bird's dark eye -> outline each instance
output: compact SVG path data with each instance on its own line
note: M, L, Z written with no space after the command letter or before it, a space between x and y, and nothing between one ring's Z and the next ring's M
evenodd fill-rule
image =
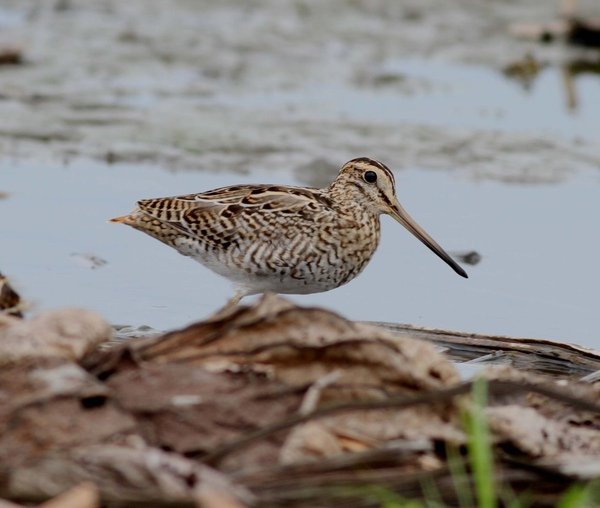
M376 182L377 178L377 174L373 171L366 171L363 176L364 180L368 183L372 183Z

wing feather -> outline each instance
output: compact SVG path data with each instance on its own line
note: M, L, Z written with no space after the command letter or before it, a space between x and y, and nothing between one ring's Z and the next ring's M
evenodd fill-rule
M235 242L239 231L262 225L263 240L273 242L287 241L300 231L308 232L316 228L320 218L334 212L329 201L321 190L270 185L253 185L226 187L202 193L171 197L141 200L137 203L139 210L155 219L168 224L185 235L194 237L212 245ZM276 225L283 220L294 227L283 230Z

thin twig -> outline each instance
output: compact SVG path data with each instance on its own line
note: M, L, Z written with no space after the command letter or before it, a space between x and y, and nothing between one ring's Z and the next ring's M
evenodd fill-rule
M307 389L299 410L298 413L304 415L314 413L318 405L322 391L328 386L336 382L341 377L341 370L334 370L316 381Z

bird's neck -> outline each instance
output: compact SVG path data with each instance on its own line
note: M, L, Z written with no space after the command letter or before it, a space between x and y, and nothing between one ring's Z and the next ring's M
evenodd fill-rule
M379 214L374 208L367 197L363 193L362 189L352 182L335 180L328 188L324 189L324 192L331 201L333 207L337 210L346 214L357 215L371 215L378 218Z

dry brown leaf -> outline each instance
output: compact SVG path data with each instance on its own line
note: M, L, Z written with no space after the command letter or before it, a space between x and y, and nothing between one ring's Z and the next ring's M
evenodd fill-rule
M460 379L451 363L427 343L406 337L398 338L378 327L352 322L324 309L297 307L276 295L266 295L253 306L227 309L207 320L157 338L138 342L130 347L133 358L142 362L143 369L125 368L108 380L124 407L145 417L142 427L145 436L154 444L187 453L206 453L246 433L268 426L300 410L300 399L306 391L304 405L314 410L321 406L348 401L383 400L390 395L413 394L454 384ZM279 455L285 463L341 453L371 449L393 439L447 439L462 442L464 438L456 423L456 412L452 401L399 410L357 411L329 417L295 428L280 453L283 436L260 441L253 448L237 454L238 461L226 461L227 466L271 462ZM114 367L114 357L108 361Z
M204 482L199 488L195 497L197 508L245 508L249 506L249 504L247 504L231 493L227 490L222 488L216 488L212 485L209 485L208 482Z
M0 274L0 314L3 314L20 318L22 315L24 305L18 293L13 289L8 280L1 272ZM0 200L2 196L0 192Z
M281 383L248 373L213 373L188 364L146 365L140 369L134 369L118 373L109 379L108 383L121 406L137 416L140 431L149 443L185 454L202 454L235 439L244 433L259 429L296 412L301 405L302 393L296 390L291 391ZM250 449L239 459L245 463L271 463L276 460L282 437L265 441Z
M85 482L72 488L50 500L40 505L39 508L100 508L100 497L98 489L94 483L90 482Z
M13 503L9 501L4 500L0 500L0 508L24 508L24 505Z
M590 478L600 475L600 413L580 410L559 401L537 393L532 393L526 390L504 397L492 399L493 406L486 409L490 427L498 441L509 444L531 457L538 463L557 471L582 478ZM489 380L513 381L534 386L553 387L563 393L592 402L600 403L600 387L581 382L554 379L521 371L508 366L490 368L482 372L482 376Z
M569 404L556 399L526 390L522 390L503 397L492 400L492 404L513 405L533 408L541 415L554 421L578 427L586 427L600 431L600 412L588 411L574 408ZM489 367L480 373L481 377L490 380L509 381L518 384L553 389L563 394L598 405L600 405L600 384L595 385L580 381L554 378L533 374L507 366Z
M74 361L81 359L84 355L94 349L101 343L108 340L112 334L112 328L97 313L84 309L64 309L42 313L29 320L9 320L5 318L0 324L0 364L16 363L31 358L56 357Z
M586 456L600 458L600 431L593 429L570 425L566 423L545 417L533 408L512 405L488 408L486 412L488 416L490 428L498 438L509 443L530 456L537 458L553 459L562 456L566 458L578 457L578 461Z
M130 433L134 427L134 420L111 400L108 389L78 366L58 358L44 358L23 361L18 364L7 365L0 369L0 411L0 462L6 467L14 467L51 451L86 444L96 443Z
M298 426L290 433L281 450L280 461L287 464L309 460L317 460L338 454L377 448L396 440L409 441L438 440L458 444L465 443L465 437L453 414L436 405L421 405L402 410L383 410L354 411L324 418Z
M459 376L448 360L427 343L412 338L408 332L400 338L371 325L354 323L323 309L297 307L283 299L269 294L253 305L225 310L207 320L157 338L137 340L106 350L98 348L89 354L106 331L98 320L76 311L50 326L3 317L0 323L0 336L11 340L0 344L0 352L21 336L29 349L8 358L0 372L0 491L0 495L53 496L83 481L95 481L104 499L196 503L202 506L239 508L252 503L252 497L217 471L202 466L188 457L206 461L249 481L258 492L272 492L276 499L294 499L277 487L304 480L324 485L334 477L351 484L357 476L371 483L385 476L395 481L402 472L440 471L444 458L436 454L435 442L465 443L457 411L470 385L457 383ZM598 401L600 388L578 383L565 383L505 368L486 370L486 377L510 383L496 383L490 399L489 422L496 439L513 451L555 471L585 479L598 470L600 420L591 401ZM572 397L562 397L533 387L560 388ZM71 361L84 355L82 361L103 383ZM42 354L31 353L41 336Z
M339 369L339 380L323 389L322 402L376 398L384 398L393 393L411 393L448 386L458 381L459 377L453 365L430 344L407 337L396 337L378 327L353 322L325 309L296 307L277 295L265 295L255 305L248 307L241 306L189 327L139 345L134 352L144 361L158 363L176 362L197 365L216 372L251 371L293 386L304 387L315 383L333 371Z
M241 506L251 502L253 496L245 489L236 485L220 472L194 462L179 455L140 445L136 447L97 445L75 448L63 453L49 454L39 460L18 468L11 474L6 487L11 496L25 496L52 497L82 482L95 482L103 499L140 502L161 500L162 502L191 501L204 497L221 493L224 499L238 500Z

